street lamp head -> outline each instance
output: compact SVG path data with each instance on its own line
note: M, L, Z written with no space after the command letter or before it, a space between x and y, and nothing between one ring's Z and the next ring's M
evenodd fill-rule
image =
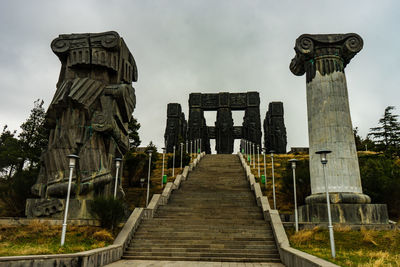
M74 154L71 154L67 156L69 159L69 167L75 167L76 163L76 162L79 158L80 157Z
M274 150L270 150L269 152L272 158L274 155L275 151Z
M163 153L165 153L166 147L162 147Z
M291 163L292 170L293 169L297 168L296 167L296 163L300 160L294 159L292 159L288 161Z
M265 148L262 148L262 150L264 153L265 155L267 152L267 148L263 147Z
M316 154L319 154L321 159L321 163L325 165L327 162L327 154L331 153L332 151L326 149L322 149L318 151L316 151Z
M123 158L118 158L120 157L113 159L115 160L116 168L120 168L121 163L122 159Z
M150 157L152 156L152 152L154 151L150 150L147 150L146 152L148 153Z

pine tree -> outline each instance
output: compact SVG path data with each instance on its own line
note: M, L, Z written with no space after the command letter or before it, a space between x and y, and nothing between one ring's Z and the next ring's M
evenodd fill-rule
M138 146L139 146L141 142L138 131L139 130L141 126L140 123L138 123L136 118L132 117L131 120L128 125L128 133L130 149L131 151L135 151Z
M39 99L34 102L34 107L31 111L29 118L20 126L22 131L19 136L19 139L21 143L21 146L24 152L23 157L24 161L27 160L29 168L30 169L38 164L42 151L46 148L48 141L48 130L44 127L45 119L45 111L43 107L44 101Z
M367 135L372 137L376 142L379 148L387 153L392 154L398 154L398 150L400 141L400 124L397 119L399 115L395 115L391 112L396 108L393 106L388 106L385 110L383 117L379 121L380 126L369 129L372 131Z

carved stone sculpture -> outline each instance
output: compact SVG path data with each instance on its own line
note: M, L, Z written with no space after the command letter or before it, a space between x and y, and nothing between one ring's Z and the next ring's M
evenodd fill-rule
M211 153L209 139L217 139L216 144L216 149L218 153L232 153L234 139L239 139L244 138L261 146L261 126L259 106L260 100L258 92L234 93L221 92L217 94L208 94L194 93L190 94L189 103L188 141L197 138L202 138L202 150L207 153ZM245 114L243 126L233 126L232 114L231 110L245 110ZM203 116L204 111L217 111L217 121L214 126L207 127ZM220 136L226 136L223 138Z
M363 41L359 35L351 33L349 34L322 34L318 35L304 34L297 39L295 46L296 55L289 66L293 74L300 76L306 73L307 100L308 123L310 154L310 174L312 195L306 198L306 202L311 205L303 209L304 213L309 215L308 220L315 219L315 214L320 214L322 209L326 208L324 193L325 187L323 172L320 156L314 153L322 149L328 149L332 151L328 156L328 163L326 167L326 177L332 205L334 221L352 220L359 223L370 223L374 220L387 221L387 210L383 205L365 206L371 201L369 197L362 193L362 189L358 161L352 124L350 116L346 79L344 70L351 60L363 47Z
M234 139L233 138L233 124L232 113L229 108L220 108L217 112L217 120L215 124L216 142L216 146L215 148L218 154L232 154L233 152Z
M176 150L180 148L180 142L184 142L186 139L186 132L187 124L184 113L181 110L181 105L177 103L169 103L167 107L167 124L164 137L165 138L166 150L167 153L173 153L173 147L175 146Z
M66 199L69 170L67 155L72 154L78 155L80 159L73 175L72 194L75 199L80 210L75 215L79 217L85 217L84 206L80 201L91 199L97 195L111 196L115 172L115 158L120 157L129 149L128 134L128 124L136 104L135 93L131 83L137 81L137 69L135 61L124 41L115 31L101 33L73 34L61 35L51 43L51 48L61 61L61 69L56 92L46 114L46 124L50 132L48 147L41 157L41 165L39 177L36 183L32 188L33 193L42 199L27 201L27 216L38 216L31 211L38 210L37 205L44 205L47 199L50 203L54 199ZM59 213L56 207L53 213Z
M271 150L275 151L275 153L280 154L285 154L286 152L287 141L286 130L284 122L284 111L282 102L270 102L268 110L264 122L264 142L267 152Z

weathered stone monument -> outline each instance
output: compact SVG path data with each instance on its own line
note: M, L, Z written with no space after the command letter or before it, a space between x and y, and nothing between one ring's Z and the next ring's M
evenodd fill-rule
M284 122L284 111L282 102L270 102L269 105L264 122L264 140L265 148L269 151L273 150L278 154L285 154L286 152L287 141L286 128Z
M186 141L187 128L187 124L184 113L182 112L181 105L177 103L169 103L167 106L167 124L164 137L165 138L166 150L167 153L173 153L173 147L175 146L176 149L179 149L180 143Z
M352 33L348 34L321 34L317 35L303 34L296 41L295 47L296 55L289 66L293 74L300 76L306 72L307 103L310 156L310 162L311 196L306 198L307 205L300 208L300 221L327 221L326 201L324 194L325 190L322 165L319 156L315 152L322 149L328 149L333 152L329 154L326 169L326 176L330 197L333 221L340 222L365 223L387 223L388 219L386 205L376 204L368 204L372 201L369 196L363 194L362 189L357 154L350 115L347 86L344 70L351 60L363 47L363 41L359 35Z
M26 213L28 217L46 216L61 217L67 190L69 171L67 155L76 153L80 158L73 175L69 218L85 218L89 217L87 210L88 203L96 196L112 196L115 173L115 158L120 157L129 149L128 134L128 124L136 104L135 93L131 83L137 81L137 69L135 61L126 44L116 31L100 33L74 34L61 35L51 43L51 48L61 61L61 69L56 91L46 115L46 124L50 131L49 141L47 149L42 155L40 172L37 182L32 188L32 192L40 198L28 199Z
M259 107L260 103L259 92L235 93L222 92L217 94L208 94L194 93L190 94L189 99L188 140L193 140L198 138L202 139L202 152L211 153L210 144L209 139L216 139L216 151L220 154L231 154L233 151L234 139L239 139L243 138L261 146L261 128L260 111ZM234 126L232 116L232 110L244 110L245 114L242 126ZM215 127L207 126L204 117L204 111L217 111L217 120L215 123Z

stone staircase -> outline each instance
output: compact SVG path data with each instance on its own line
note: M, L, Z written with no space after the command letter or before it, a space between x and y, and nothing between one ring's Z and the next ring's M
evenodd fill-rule
M167 205L159 207L153 219L143 220L130 244L122 257L126 259L177 260L208 261L245 262L280 262L279 254L275 242L271 227L268 222L264 221L261 210L256 204L256 200L246 180L244 171L237 155L206 155L197 167L181 185L180 189L173 192Z

